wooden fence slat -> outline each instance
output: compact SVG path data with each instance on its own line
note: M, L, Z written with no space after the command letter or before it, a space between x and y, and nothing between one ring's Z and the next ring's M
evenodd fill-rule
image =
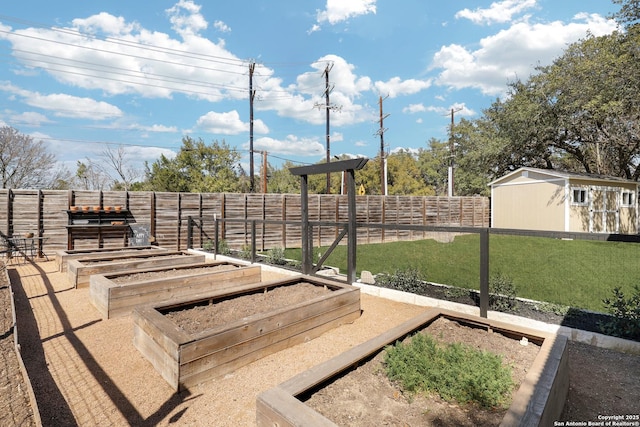
M24 190L0 189L0 204L6 209L0 209L0 226L3 234L39 233L47 238L42 249L48 254L67 249L68 241L68 206L122 206L129 211L132 222L149 225L156 243L160 246L179 249L186 249L189 216L198 221L193 237L193 244L201 246L206 241L214 238L214 218L229 220L255 219L299 222L301 218L300 196L296 194L183 193L68 190ZM357 196L356 219L360 223L488 227L490 223L490 200L484 197L398 196ZM274 247L298 247L301 242L301 227L297 224L257 224L258 249L264 250ZM309 197L310 221L343 222L347 220L347 196L318 194ZM107 229L100 232L100 242L95 232L74 230L75 248L119 247L123 244L122 233L112 233ZM425 238L425 232L358 228L358 238L363 242L372 243ZM250 225L242 222L221 222L219 238L226 240L229 247L239 249L251 242ZM314 227L314 245L331 245L340 230L338 226Z

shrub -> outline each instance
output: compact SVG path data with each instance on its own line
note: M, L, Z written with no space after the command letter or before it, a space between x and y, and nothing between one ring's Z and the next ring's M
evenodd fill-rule
M203 243L202 247L204 251L209 252L213 252L214 246L214 242L210 239L209 239Z
M511 279L507 276L501 274L497 274L490 278L489 283L489 307L493 310L505 312L515 311L518 305L518 302L516 296L516 289Z
M425 286L425 282L420 272L414 268L408 268L404 269L398 269L392 274L381 274L376 277L376 284L379 286L397 290L419 294L422 292Z
M285 250L281 247L275 247L267 251L267 262L271 264L278 265L284 265L288 263L285 257Z
M619 286L613 289L613 298L604 298L603 303L608 311L613 317L610 321L602 323L599 328L606 334L625 338L640 339L640 287L635 285L632 295L627 298Z
M389 378L393 381L397 381L403 389L411 393L426 392L430 391L438 393L444 400L462 403L474 402L484 407L507 406L508 396L514 385L510 368L502 365L502 358L498 355L457 343L444 346L439 345L429 335L417 333L413 336L409 342L387 347L384 359L385 369Z
M242 259L246 260L250 260L252 256L251 247L250 245L243 245L242 248L239 253L239 257Z
M223 239L222 239L218 241L218 253L222 255L229 255L231 254L231 250L228 245L227 241Z

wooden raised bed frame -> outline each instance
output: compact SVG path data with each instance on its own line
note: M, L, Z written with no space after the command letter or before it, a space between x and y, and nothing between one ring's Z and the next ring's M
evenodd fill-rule
M211 292L198 298L151 306L137 306L134 311L134 345L147 358L166 381L177 391L223 375L270 354L314 338L329 330L358 318L360 314L360 288L317 277L300 275L287 278ZM208 300L212 302L299 283L308 283L334 290L329 294L271 312L257 314L195 334L189 334L163 315L160 311Z
M76 287L86 287L90 284L90 275L120 272L129 270L176 266L203 263L206 261L206 256L180 251L154 251L150 253L137 253L113 254L107 257L101 256L71 260L67 261L67 276L70 282Z
M389 345L426 326L441 316L462 323L493 330L493 331L518 340L524 337L531 341L541 345L539 352L514 398L500 426L513 426L517 425L538 426L553 425L553 421L559 419L565 402L569 384L568 373L568 357L566 351L567 337L549 334L501 322L441 309L433 308L386 332L298 375L275 387L259 394L257 398L256 421L258 427L328 427L337 425L303 403L296 397L317 390L357 366L361 362L369 359Z
M119 254L153 253L157 253L160 251L167 251L167 249L157 246L138 246L136 247L108 248L90 249L64 250L58 250L56 253L55 258L58 271L63 272L67 271L67 261L74 259L92 258L94 259L101 256L108 257Z
M102 317L106 319L129 314L137 305L155 303L160 303L178 299L193 298L197 295L214 289L219 290L241 285L261 282L261 268L256 265L247 265L225 261L217 261L183 266L136 270L104 275L91 275L90 280L90 299L95 308L101 313ZM117 278L140 272L158 272L170 270L184 270L202 268L202 272L186 272L168 277L133 281L120 284L113 281ZM231 266L231 270L205 271L205 268Z

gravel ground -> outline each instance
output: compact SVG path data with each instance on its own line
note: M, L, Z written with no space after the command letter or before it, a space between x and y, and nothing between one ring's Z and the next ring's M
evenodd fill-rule
M326 360L399 324L421 312L424 308L390 301L362 294L363 314L358 320L330 331L315 339L269 356L239 369L231 374L176 394L133 345L133 330L130 316L104 321L89 302L89 289L75 289L52 261L19 266L8 270L14 292L22 352L45 426L124 426L255 426L255 401L258 394ZM570 421L597 421L598 415L639 414L637 398L640 394L640 357L596 348L581 344L569 343L570 389L562 420ZM17 422L0 420L0 425L29 425ZM3 346L4 357L0 363L6 364L7 354ZM16 402L0 402L1 408ZM3 310L7 302L1 302Z

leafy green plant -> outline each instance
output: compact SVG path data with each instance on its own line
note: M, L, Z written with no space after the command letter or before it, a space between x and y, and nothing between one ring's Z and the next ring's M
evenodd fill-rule
M202 247L204 251L209 252L213 252L214 246L214 242L210 239L209 239L203 243Z
M229 255L231 254L231 250L228 245L227 241L223 239L222 239L218 241L218 253L222 255Z
M417 333L406 343L400 342L386 348L384 359L386 373L392 381L397 381L403 389L411 393L428 392L437 392L444 400L462 403L475 402L481 406L489 408L508 405L508 395L514 386L510 368L502 365L502 358L498 355L457 343L444 346L439 344L429 335Z
M516 289L511 278L502 274L496 274L489 279L489 307L493 310L505 312L515 311L518 305L518 302L516 296Z
M571 307L559 304L547 302L541 302L533 304L532 309L545 313L552 313L561 316L568 316Z
M409 267L410 268L398 269L392 274L381 274L376 277L376 284L379 286L402 291L420 294L426 284L422 275L417 269Z
M250 260L252 256L251 247L250 245L243 245L240 251L239 252L238 256L242 259L246 260Z
M267 262L271 264L278 265L284 265L288 263L285 257L285 253L283 247L275 247L267 251Z
M603 303L608 311L613 317L611 320L600 325L604 333L624 338L629 338L636 339L640 338L640 287L635 285L631 296L627 297L620 287L613 288L613 298L604 298Z

